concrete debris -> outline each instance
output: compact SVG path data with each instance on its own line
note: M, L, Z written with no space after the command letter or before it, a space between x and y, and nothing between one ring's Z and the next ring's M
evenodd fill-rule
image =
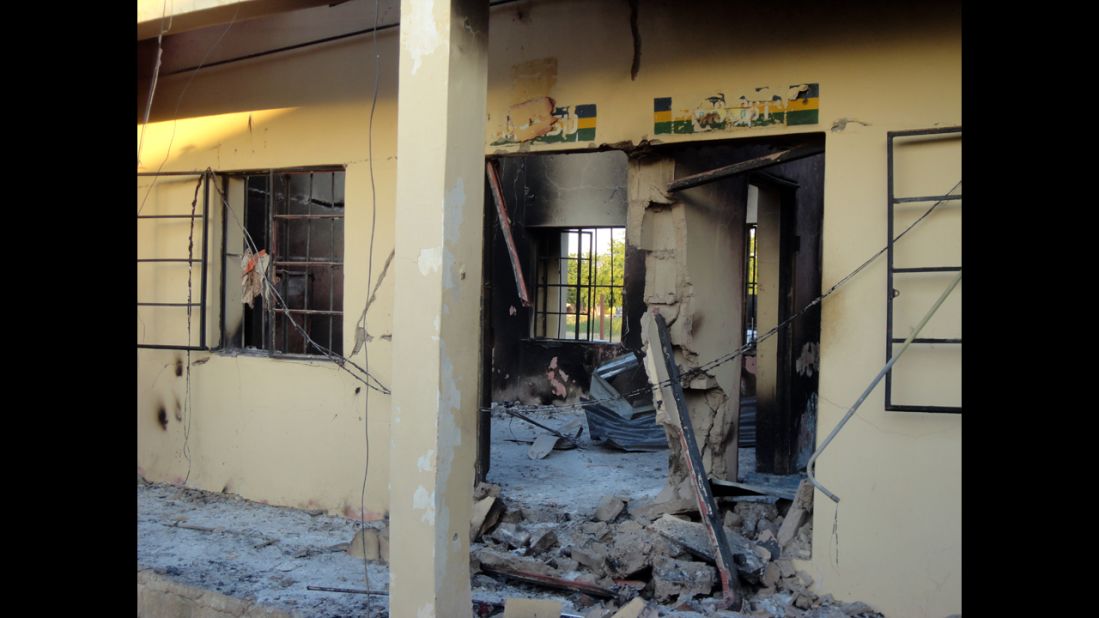
M537 437L528 450L528 457L535 460L545 458L549 453L553 451L560 438L549 434L543 434Z
M361 559L365 558L369 561L375 561L379 560L381 556L380 549L380 535L377 529L365 528L355 534L355 535L348 545L347 552L352 556Z
M713 549L703 525L666 515L653 523L653 529L665 537L681 545L690 553L698 557L709 561L713 560ZM755 551L756 545L744 537L731 530L725 530L725 538L734 561L735 567L742 577L751 582L758 582L763 573L765 563Z
M519 529L517 525L512 523L500 523L491 534L491 538L501 544L512 548L521 549L527 547L530 541L531 537L530 533Z
M604 522L612 522L622 513L625 508L625 501L616 496L607 496L601 501L596 510L595 519Z
M475 541L484 534L492 529L499 523L501 515L505 508L502 500L491 495L486 495L474 503L471 514L470 537L471 542Z
M635 598L613 614L612 618L658 618L659 615L658 610L652 607L641 598Z
M804 519L812 512L813 487L808 480L801 480L794 501L787 513L777 535L779 546L783 548L793 540Z
M474 501L479 501L487 496L498 497L501 495L501 489L499 485L489 483L481 482L474 487L473 497Z
M710 595L716 581L716 569L704 563L684 561L661 557L653 562L653 569L654 599L658 601L668 601L674 596L689 598L698 595Z
M503 618L560 618L562 607L561 601L545 599L513 598L505 599Z
M551 529L541 533L537 536L530 536L528 555L538 555L546 552L558 545L558 539L556 533Z
M597 540L604 540L610 532L610 527L605 521L596 521L594 522L588 522L581 525L581 531L593 537Z

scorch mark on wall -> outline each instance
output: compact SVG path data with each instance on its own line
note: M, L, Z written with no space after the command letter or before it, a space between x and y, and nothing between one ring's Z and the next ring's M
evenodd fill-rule
M773 91L767 86L754 88L751 92L735 97L727 96L725 92L717 92L698 101L693 108L679 108L673 112L672 97L658 97L653 100L654 134L686 134L717 131L732 131L739 128L804 125L819 123L819 83L793 84L782 90Z

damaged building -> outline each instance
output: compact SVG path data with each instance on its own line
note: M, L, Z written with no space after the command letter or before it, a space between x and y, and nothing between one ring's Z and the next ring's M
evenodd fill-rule
M892 7L866 2L737 6L716 2L516 0L138 2L137 453L139 479L357 522L360 550L387 567L386 601L372 601L393 616L464 616L497 581L558 590L577 612L669 611L715 612L738 607L744 614L942 616L961 612L961 14L957 2Z

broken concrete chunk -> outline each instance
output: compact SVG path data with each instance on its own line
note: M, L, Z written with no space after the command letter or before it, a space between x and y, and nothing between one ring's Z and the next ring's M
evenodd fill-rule
M778 531L777 538L780 547L785 547L796 535L804 520L812 511L813 487L807 480L801 480L795 498Z
M556 435L544 434L537 437L528 450L527 456L531 459L536 460L545 458L554 448L559 439Z
M656 618L660 615L657 610L649 606L643 598L635 598L613 614L612 618Z
M713 560L714 550L703 524L681 520L666 514L652 524L653 529L665 537L674 541L684 547L689 553L707 560ZM741 535L727 529L724 532L737 571L749 581L757 582L762 575L765 563L756 553L755 544Z
M813 577L808 573L804 571L797 571L796 574L799 579L800 579L804 586L809 587L814 583Z
M587 522L581 525L581 531L586 534L590 535L597 540L602 540L609 534L610 529L606 522L598 521L596 522Z
M539 560L520 556L498 550L487 548L480 548L473 553L479 561L482 569L494 569L500 571L528 573L551 576L560 576L556 570Z
M379 534L377 530L370 528L364 528L355 534L347 548L347 552L353 557L370 561L376 561L380 559L380 543Z
M543 553L551 549L558 544L558 539L556 534L552 529L535 536L531 536L530 548L527 554L534 555Z
M654 561L653 568L654 599L658 601L666 601L675 596L686 595L690 597L697 595L710 595L716 580L716 569L702 562L692 562L670 559L661 557Z
M616 496L606 496L600 502L595 513L595 519L604 522L611 522L621 514L625 507L625 501Z
M792 561L787 559L779 560L775 563L779 568L781 572L781 576L785 578L795 576L796 572Z
M606 560L607 554L605 548L599 545L592 545L585 548L572 547L570 555L572 559L583 565L597 575L601 577L606 574Z
M492 529L498 522L505 508L502 500L495 496L487 495L474 503L471 515L470 536L470 541L474 542L481 536Z
M509 598L505 600L503 618L560 618L562 606L560 601L545 599L517 598Z
M491 534L491 538L500 543L513 548L525 548L530 541L530 533L519 529L516 524L508 523L500 523Z
M487 496L498 497L501 495L501 489L499 485L484 482L480 482L474 487L473 497L474 501L480 500Z
M596 606L589 609L583 614L584 618L611 618L614 610L609 608L605 608L600 606Z
M764 586L774 588L781 579L781 570L778 565L772 562L767 565L761 578L761 582Z
M725 511L724 524L725 528L735 529L743 522L742 518L733 510Z
M838 608L833 606L824 606L810 610L810 611L805 614L805 618L847 618L847 614Z

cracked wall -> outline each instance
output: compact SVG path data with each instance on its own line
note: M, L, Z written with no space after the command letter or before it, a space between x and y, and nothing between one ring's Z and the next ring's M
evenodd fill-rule
M650 311L659 312L666 319L677 362L684 372L742 345L743 223L745 214L744 179L732 178L669 195L662 190L675 177L706 170L706 158L697 159L684 155L631 161L630 172L630 214L626 240L644 255L644 301ZM739 411L740 359L717 366L690 381L683 390L705 468L716 478L737 480L736 431ZM669 458L669 485L677 485L687 474L677 441L672 443Z

